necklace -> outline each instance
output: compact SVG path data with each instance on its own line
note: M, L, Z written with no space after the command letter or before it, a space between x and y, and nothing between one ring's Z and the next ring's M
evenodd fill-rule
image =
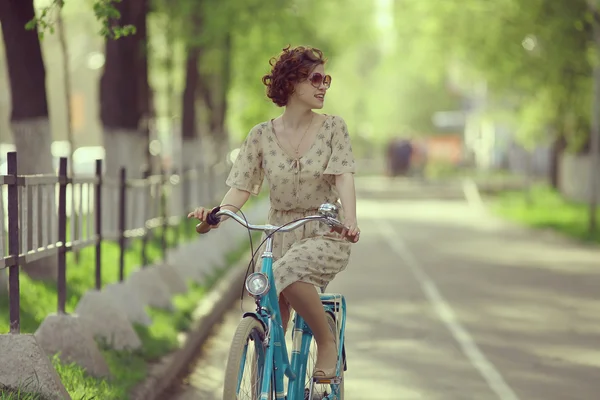
M301 138L300 141L294 150L295 154L298 159L299 156L299 148L302 143L303 140L307 133L309 128L312 124L312 123L314 116L314 112L313 114L312 112L311 119L304 132L304 133ZM286 138L292 148L294 148L293 144L289 138ZM282 116L282 120L284 127L284 131L286 131L285 121L283 117Z

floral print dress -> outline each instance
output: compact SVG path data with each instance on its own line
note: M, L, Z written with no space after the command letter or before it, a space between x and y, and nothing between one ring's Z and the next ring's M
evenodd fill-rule
M343 221L343 211L335 185L335 175L355 172L355 163L346 122L339 116L327 115L310 148L299 157L292 157L280 146L271 120L257 125L251 129L243 144L226 181L228 186L249 192L257 196L266 177L270 191L270 209L267 223L279 226L308 215L314 215L322 203L337 203ZM337 233L332 233L328 226L318 221L312 221L290 232L273 234L273 271L278 295L288 286L297 281L307 282L324 289L337 274L346 268L351 251L351 244ZM264 248L264 244L257 253L256 270L260 270L260 256Z

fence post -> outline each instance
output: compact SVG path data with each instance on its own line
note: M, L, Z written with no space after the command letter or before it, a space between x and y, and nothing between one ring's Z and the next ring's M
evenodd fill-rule
M202 195L203 191L203 187L206 183L205 178L205 170L202 162L197 164L196 169L197 167L196 188L196 196L195 203L193 206L194 208L200 206L204 205L203 202Z
M96 175L97 181L95 191L95 230L96 235L95 258L95 285L97 290L100 290L102 285L101 276L101 259L102 235L102 159L96 159Z
M182 186L182 196L183 222L187 221L187 215L191 210L188 209L189 205L189 200L190 186L192 171L183 166L181 177L180 181ZM181 223L180 228L184 230L183 233L184 241L188 234L186 223Z
M178 170L177 168L173 168L171 178L170 176L169 180L171 199L176 198L173 193L178 192L179 196L183 196L182 186L182 176L183 170ZM177 247L180 237L180 221L178 218L177 224L173 229L173 242L171 243L172 247ZM173 181L173 176L177 176L177 179L175 183ZM166 208L170 211L170 206ZM180 187L176 187L177 184Z
M58 240L61 244L58 250L58 280L57 284L58 288L58 314L65 314L66 296L66 254L67 250L66 245L66 225L67 219L66 210L67 186L68 182L67 169L67 157L61 157L59 163L59 175L58 179L59 185L58 222Z
M216 197L215 188L215 174L216 164L211 164L208 168L208 197L207 202L208 200L208 206L211 207L215 201Z
M126 175L126 168L122 167L120 171L120 178L119 187L120 191L119 202L119 219L118 223L119 229L119 245L120 249L119 264L119 282L123 282L124 278L124 264L125 242L126 209L126 190L127 186Z
M19 186L17 170L17 152L9 152L7 155L7 175L11 176L11 181L8 185L8 239L9 253L12 257L13 263L9 268L9 294L10 308L9 312L10 324L10 334L16 334L20 333L20 303L19 260L20 246L19 242L20 238L19 223Z
M147 254L146 249L147 251L148 236L150 232L147 226L148 217L149 213L151 197L151 184L149 178L151 175L151 171L150 166L146 166L143 172L143 177L145 181L144 186L144 198L142 208L143 206L143 214L144 233L141 239L142 240L141 251L142 268L146 267L148 263Z
M165 173L164 168L161 167L160 183L160 187L158 192L160 197L160 211L162 219L162 227L161 242L162 256L163 262L166 262L167 240L167 229L168 225L167 216L167 209L166 197L164 192L165 180Z

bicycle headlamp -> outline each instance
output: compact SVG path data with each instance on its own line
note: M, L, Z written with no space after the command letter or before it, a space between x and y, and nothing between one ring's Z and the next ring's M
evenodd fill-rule
M269 283L268 278L265 273L256 272L251 274L247 277L245 285L247 290L249 294L255 297L260 297L267 293L269 289Z

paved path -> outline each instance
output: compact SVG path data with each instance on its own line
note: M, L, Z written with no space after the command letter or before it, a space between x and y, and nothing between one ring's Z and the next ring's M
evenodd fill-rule
M344 292L349 305L347 335L349 369L345 376L346 400L597 400L600 395L600 251L545 235L536 235L481 213L461 200L414 199L402 200L395 196L385 195L380 199L362 197L359 203L359 220L362 231L361 240L355 247L350 265L330 287L330 291ZM215 331L216 335L206 346L193 372L174 399L219 400L226 355L233 331L241 315L238 305Z

